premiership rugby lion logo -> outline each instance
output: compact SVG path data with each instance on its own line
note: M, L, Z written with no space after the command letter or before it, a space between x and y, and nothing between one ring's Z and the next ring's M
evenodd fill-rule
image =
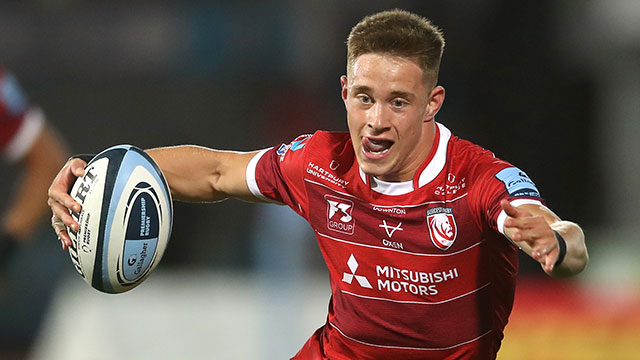
M427 223L431 240L436 247L442 250L446 250L450 248L454 242L457 236L457 227L453 213L451 208L440 207L427 210Z

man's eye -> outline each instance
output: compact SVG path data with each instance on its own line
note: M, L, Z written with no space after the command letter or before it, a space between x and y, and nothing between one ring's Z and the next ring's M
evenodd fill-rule
M359 98L362 103L366 104L370 104L371 102L371 98L368 96L364 95L360 95Z
M399 100L393 100L392 103L393 106L398 108L403 107L407 104L405 101Z

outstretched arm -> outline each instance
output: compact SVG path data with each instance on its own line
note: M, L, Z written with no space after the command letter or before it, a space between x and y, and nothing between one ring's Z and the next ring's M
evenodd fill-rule
M236 152L215 150L203 147L186 145L145 150L158 164L165 176L174 199L183 201L198 202L210 202L219 201L232 197L254 201L261 201L252 195L246 182L246 168L256 152ZM60 171L49 188L49 198L48 203L53 212L52 225L61 241L64 250L71 245L71 241L66 231L65 225L74 230L78 230L78 223L70 216L69 210L80 211L81 207L68 193L77 178L83 175L86 164L82 159L72 159Z
M516 207L506 200L502 200L501 205L507 215L504 225L504 233L525 252L541 264L544 271L552 277L566 277L578 274L585 268L589 260L583 231L577 224L562 220L548 208L542 205L526 204ZM560 253L560 245L554 231L562 237L566 243L566 253L561 262L557 264Z
M196 146L176 146L151 149L146 151L158 164L167 179L174 199L182 201L197 202L207 202L220 201L232 197L255 201L259 201L251 194L246 181L246 169L249 162L257 152L244 152L222 151Z

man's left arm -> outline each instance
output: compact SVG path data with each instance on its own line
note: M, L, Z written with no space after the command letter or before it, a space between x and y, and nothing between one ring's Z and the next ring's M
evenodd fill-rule
M541 264L544 271L551 276L558 278L573 276L581 272L586 266L589 259L585 242L585 237L581 228L575 223L561 220L558 216L545 206L540 204L523 204L516 207L506 200L502 200L500 204L507 216L504 225L504 234L508 237L526 253Z

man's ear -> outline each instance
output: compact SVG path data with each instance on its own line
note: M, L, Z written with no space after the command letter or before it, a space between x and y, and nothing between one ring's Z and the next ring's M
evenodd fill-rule
M424 122L428 122L434 119L435 116L443 105L445 97L445 91L444 87L438 85L434 87L430 94L429 101L425 115Z
M342 75L340 78L341 88L341 96L344 102L346 107L346 102L348 94L348 80L346 75Z

